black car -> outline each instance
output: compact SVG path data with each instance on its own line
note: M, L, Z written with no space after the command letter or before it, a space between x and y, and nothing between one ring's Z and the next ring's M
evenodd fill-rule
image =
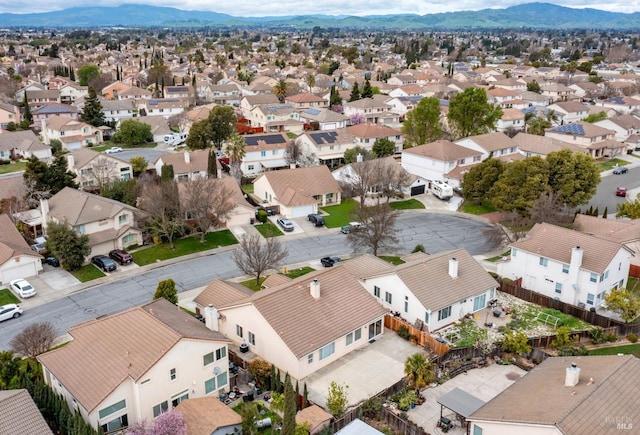
M320 227L325 225L324 217L318 214L310 214L307 216L309 221L313 223L315 227Z
M58 259L52 256L49 256L44 259L44 261L45 263L54 267L59 267L60 265L60 263Z
M324 267L331 267L335 264L341 261L341 258L337 257L324 257L320 259L321 263Z
M117 249L109 252L109 257L116 261L117 262L121 265L132 263L133 260L131 254L123 250Z
M99 268L105 272L115 271L117 267L113 259L105 255L100 255L92 257L91 262Z

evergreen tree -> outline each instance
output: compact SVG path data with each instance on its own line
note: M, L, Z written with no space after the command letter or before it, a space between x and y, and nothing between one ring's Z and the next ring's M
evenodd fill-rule
M33 116L32 116L28 102L27 96L27 92L25 89L23 98L24 110L24 119L30 123L28 124L31 124L33 120Z
M361 99L359 88L357 82L354 83L354 84L351 92L349 101L351 102L354 101Z
M169 181L174 179L174 170L173 165L163 165L161 169L161 178L164 182L165 180Z
M159 282L153 299L155 300L161 298L163 298L172 303L177 305L178 299L177 294L176 285L174 280L170 278Z
M308 393L307 386L306 382L304 383L303 392L302 409L304 409L309 406L308 399Z
M75 82L75 75L73 67L72 67L70 68L69 69L69 77L70 81Z
M285 386L284 393L285 399L284 414L281 433L283 435L295 435L295 426L296 428L295 418L297 407L296 403L297 401L296 394L293 389L290 378L287 372L285 379Z
M277 389L276 385L277 387L276 369L274 365L272 363L271 367L270 382L270 390L274 391Z
M103 107L97 96L95 89L89 85L88 90L88 94L85 100L85 103L81 115L83 121L95 127L99 127L105 124L104 114L102 111Z
M298 408L300 392L299 389L299 385L298 380L296 380L295 391L295 398L296 408Z
M215 178L217 177L217 157L213 149L210 149L208 153L208 160L207 171L209 176Z
M362 92L361 93L361 97L364 98L371 98L373 95L373 90L372 88L368 77L366 77Z
M342 101L340 97L339 92L336 85L335 85L331 87L330 98L330 105L331 107L342 104Z
M90 254L89 240L86 234L81 235L76 233L73 229L64 222L58 223L52 221L48 223L47 230L48 238L46 244L47 248L55 257L59 259L63 267L67 270L71 271L79 269L82 265L86 256Z

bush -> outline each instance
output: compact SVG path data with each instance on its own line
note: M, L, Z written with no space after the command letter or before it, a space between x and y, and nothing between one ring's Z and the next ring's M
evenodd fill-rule
M400 326L397 331L397 335L404 339L409 340L411 336L411 335L408 328L404 326Z
M617 341L617 337L616 334L607 334L606 336L606 340L609 342L615 342Z
M585 356L589 354L589 350L583 345L578 346L564 346L558 349L558 356Z
M418 399L416 394L413 389L408 389L402 391L391 397L391 401L397 404L399 409L402 411L406 411L410 409L412 405L418 404Z
M263 223L263 224L267 222L268 218L268 214L267 214L266 210L261 209L257 211L257 213L256 217L259 222Z
M412 253L414 253L421 252L426 253L426 251L424 245L420 244L417 244L412 251Z
M596 345L602 343L606 341L606 338L603 327L595 326L589 330L590 335L592 340L592 344Z
M638 340L638 336L636 334L632 333L628 335L627 338L631 343L636 343Z

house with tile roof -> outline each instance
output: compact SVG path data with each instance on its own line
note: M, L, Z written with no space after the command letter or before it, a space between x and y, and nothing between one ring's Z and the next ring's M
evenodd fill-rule
M78 113L78 109L73 105L58 103L46 103L39 107L32 109L33 122L37 125L41 124L42 120L49 119L56 116L64 117L76 120L79 118Z
M518 145L519 152L526 157L534 156L536 155L544 157L550 153L555 151L559 151L563 149L569 149L575 152L587 153L587 151L575 145L560 141L556 139L549 137L530 134L528 133L520 132L512 138Z
M105 100L101 100L102 107L102 111L105 121L118 122L125 119L130 119L137 116L138 112L135 101L130 99L112 100L103 99Z
M250 119L252 110L257 107L264 105L277 105L281 104L277 96L272 91L271 87L269 87L269 93L248 94L241 98L240 105L240 109L244 118Z
M359 115L364 117L366 123L395 126L399 125L399 115L391 111L391 106L382 100L388 98L385 96L380 96L380 98L362 98L358 100L346 102L343 107L345 115L351 118L353 116Z
M249 118L252 127L262 127L265 132L269 133L289 131L296 133L300 133L304 130L304 125L299 118L299 111L292 104L272 104L270 105L259 105L253 108L250 112Z
M308 131L304 133L296 138L301 147L303 155L315 156L317 165L325 165L331 168L335 168L341 165L344 161L344 152L349 149L354 147L354 137L344 128L332 130L322 130Z
M164 98L160 99L137 100L138 109L143 116L152 116L156 115L165 117L167 119L172 116L181 114L184 110L186 106L183 100L176 98Z
M264 206L278 206L280 214L289 218L295 218L318 212L318 207L341 204L341 188L332 175L328 167L324 165L319 166L307 167L264 172L254 180L254 196L263 202Z
M99 153L88 148L82 148L69 152L66 156L68 169L77 175L76 179L81 187L96 186L101 186L113 180L127 180L133 178L133 171L132 166L128 161L122 160L110 154Z
M14 279L25 278L37 275L43 268L41 260L43 257L32 250L7 214L0 214L0 227L2 230L0 233L0 283L7 284Z
M198 177L208 177L208 162L209 150L197 150L191 151L187 150L179 153L161 155L152 163L156 170L156 174L161 174L163 165L173 165L174 177L175 181L186 181ZM217 176L219 179L222 175L222 168L220 163L216 158Z
M175 409L182 415L186 430L186 435L224 435L241 433L242 425L242 416L216 397L201 397L199 398L191 398L181 401Z
M562 125L549 129L545 130L545 136L549 137L578 146L587 151L593 158L610 157L614 157L626 153L627 144L615 141L615 131L593 124L582 121L578 121L574 123Z
M312 125L317 123L317 127L311 127L318 130L332 130L344 128L347 126L348 121L348 117L342 114L326 108L308 108L298 113L301 122Z
M496 131L504 133L510 131L524 131L525 127L525 114L520 110L516 108L504 108L501 118L497 121L496 126Z
M371 151L376 140L383 138L388 139L395 144L395 153L400 153L403 148L404 141L404 137L401 130L384 125L377 124L369 122L359 124L350 126L346 128L348 133L352 135L354 139L354 146L359 146Z
M636 432L637 409L640 405L637 382L640 371L640 360L631 355L608 356L556 357L548 358L469 416L469 433L482 435L497 434L546 434L583 435L587 434L610 435Z
M291 140L285 133L279 132L278 133L262 134L248 134L243 136L246 145L245 150L245 155L242 159L240 167L243 174L250 177L259 175L264 172L278 169L287 168L290 166L285 156L285 152Z
M640 99L624 96L613 96L601 101L597 101L596 105L602 107L615 109L618 113L623 114L630 114L639 110L640 110Z
M632 254L631 250L618 241L545 223L534 225L525 238L511 244L511 253L508 259L497 264L497 271L499 275L517 282L523 287L570 304L582 307L599 307L611 289L626 286Z
M514 159L520 159L521 157L518 151L518 145L508 136L502 133L496 132L467 137L456 141L456 143L474 150L482 152L482 161L491 156L506 161Z
M329 102L323 98L309 92L301 93L285 97L285 103L291 105L298 110L302 110L310 108L328 108Z
M553 110L555 115L559 117L564 124L576 122L586 118L589 114L589 107L581 102L577 101L559 101L547 106L547 110Z
M17 125L21 123L21 115L20 110L17 106L1 102L0 103L0 130L6 131L9 123L13 123Z
M558 83L549 83L551 84L541 85L541 94L549 98L554 102L567 101L575 99L576 90L562 84Z
M631 264L640 266L640 220L633 220L605 219L580 213L575 216L572 229L624 244L632 253Z
M82 97L88 95L88 86L82 86L74 82L68 82L59 88L60 96L61 103L66 104L72 104L77 98Z
M42 132L43 142L49 146L51 140L56 139L60 141L64 150L72 150L91 145L101 144L103 141L102 130L80 121L60 116L55 116L51 118L42 120Z
M125 429L145 420L152 420L171 406L175 407L189 398L213 397L218 401L218 395L229 390L227 339L220 334L207 328L199 321L164 299L160 298L152 302L117 314L105 316L73 326L68 332L74 339L67 345L38 356L45 382L66 400L70 408L76 410L96 429L101 428L105 433Z
M130 85L126 84L121 81L116 81L104 87L100 92L101 95L106 98L112 100L118 99L118 94L130 88Z
M27 159L33 156L46 161L50 160L52 157L51 147L43 144L33 132L32 130L22 130L24 131L6 132L0 134L0 159L8 160L15 158L20 158Z
M88 235L91 249L91 255L105 254L114 249L123 249L134 244L139 245L143 243L141 230L136 226L136 221L143 213L134 207L113 200L72 188L66 187L50 198L41 200L41 209L42 221L45 227L45 235L47 223L51 220L60 223L65 223L78 233Z
M14 389L12 390L0 390L0 433L13 434L27 434L52 435L53 433L47 424L40 411L29 393L27 389Z
M595 122L592 124L608 129L613 130L615 133L614 137L616 141L623 142L627 142L629 138L635 135L640 135L640 117L628 114L630 115L619 115Z
M231 285L221 286L208 286L197 299L202 299L205 292L212 306L205 309L206 324L221 332L236 344L229 349L234 349L241 344L246 344L250 350L247 358L259 357L271 363L297 380L301 380L355 350L363 347L384 333L383 318L388 311L368 294L356 277L340 264L333 267L309 273L292 281L242 297L243 292Z

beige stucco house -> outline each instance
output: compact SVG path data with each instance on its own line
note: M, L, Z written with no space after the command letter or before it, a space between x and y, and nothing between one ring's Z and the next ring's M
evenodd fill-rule
M117 158L111 155L97 152L87 148L82 148L72 151L66 155L68 167L70 171L74 172L77 176L76 180L82 187L95 186L99 186L113 180L127 180L133 177L132 165L128 162Z
M42 137L45 144L49 145L52 139L56 139L62 142L63 149L68 150L72 150L91 145L101 144L103 142L102 131L99 129L83 122L68 118L59 116L55 116L48 119L42 120Z
M0 214L0 241L0 283L7 284L14 279L25 278L37 275L43 268L41 261L42 257L31 249L7 214Z

